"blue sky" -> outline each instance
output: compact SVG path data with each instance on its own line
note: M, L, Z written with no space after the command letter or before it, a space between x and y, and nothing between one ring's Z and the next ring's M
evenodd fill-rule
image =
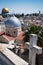
M32 13L39 12L40 9L41 13L43 13L43 0L0 0L0 13L3 7L5 7L9 8L10 11L16 13L23 13L27 14L28 13Z

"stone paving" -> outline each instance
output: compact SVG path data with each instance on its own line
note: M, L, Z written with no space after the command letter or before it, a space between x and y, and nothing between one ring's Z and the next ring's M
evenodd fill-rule
M0 51L10 60L16 65L28 65L28 63L22 59L14 53L5 47L7 47L7 43L6 45L4 44L0 44Z

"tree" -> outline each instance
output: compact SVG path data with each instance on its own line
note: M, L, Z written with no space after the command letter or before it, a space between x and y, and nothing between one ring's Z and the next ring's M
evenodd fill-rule
M38 36L38 44L39 46L43 46L43 32L41 27L40 26L30 25L30 28L29 26L25 32L24 33L25 38L24 36L24 42L28 42L29 40L30 33L31 34L37 34Z
M23 18L24 14L24 13L22 13L21 15Z
M38 46L39 46L43 47L43 28L42 28L38 35Z

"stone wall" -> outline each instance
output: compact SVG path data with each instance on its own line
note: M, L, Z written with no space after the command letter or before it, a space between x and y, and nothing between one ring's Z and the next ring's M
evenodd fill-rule
M42 54L39 55L39 65L43 65L43 47L42 49Z
M43 47L42 49L42 54L36 55L36 65L43 65Z

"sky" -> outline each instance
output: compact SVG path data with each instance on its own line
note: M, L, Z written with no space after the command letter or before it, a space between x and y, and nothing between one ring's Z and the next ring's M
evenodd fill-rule
M25 14L38 13L40 9L41 13L43 13L43 0L0 0L0 13L3 7L4 9L4 7L8 8L10 12L15 13L19 13L17 14L21 13L19 14L23 13Z

